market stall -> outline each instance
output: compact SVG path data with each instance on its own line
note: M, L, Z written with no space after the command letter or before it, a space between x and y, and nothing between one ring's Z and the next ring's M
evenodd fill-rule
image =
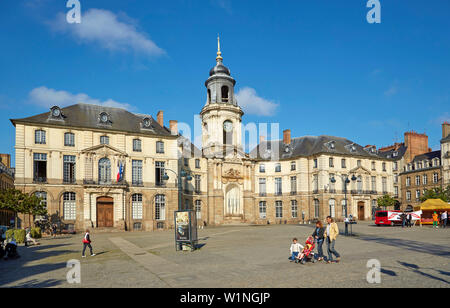
M440 215L443 211L450 211L450 204L443 201L444 200L438 199L428 199L419 206L415 207L415 211L417 211L421 210L422 212L421 224L433 224L433 220L432 216L434 212L435 212Z

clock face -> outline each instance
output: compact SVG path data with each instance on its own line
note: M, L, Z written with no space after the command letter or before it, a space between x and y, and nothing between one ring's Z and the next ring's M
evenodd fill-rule
M225 131L228 133L232 131L233 129L233 123L231 121L227 121L225 122L224 122L223 126Z
M54 108L52 113L54 117L59 117L61 113L60 109L58 108Z
M106 123L108 120L108 116L106 114L102 114L101 117L101 122Z
M150 125L150 121L147 117L144 121L144 125L145 127L149 127Z

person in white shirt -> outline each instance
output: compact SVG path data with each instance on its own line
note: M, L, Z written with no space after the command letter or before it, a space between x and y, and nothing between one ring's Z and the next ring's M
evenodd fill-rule
M447 211L444 211L441 216L442 226L444 228L446 228L448 218L448 214Z
M304 247L300 244L298 242L297 238L294 238L290 248L290 255L292 255L288 258L292 261L291 262L295 261L297 257L298 257L300 253L303 249Z

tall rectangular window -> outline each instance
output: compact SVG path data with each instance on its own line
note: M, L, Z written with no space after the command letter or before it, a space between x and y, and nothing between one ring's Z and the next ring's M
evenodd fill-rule
M423 175L423 185L427 185L428 181L428 176L427 175Z
M200 220L202 215L201 210L201 200L196 200L195 202L195 206L196 216L197 220Z
M267 215L266 201L260 201L259 204L259 215L260 219L266 219Z
M411 179L412 178L408 177L406 179L406 186L410 186L411 184Z
M297 192L297 177L295 176L293 176L289 179L291 179L291 194L296 194Z
M347 160L343 159L341 161L341 166L342 168L346 168L346 161Z
M156 195L155 200L155 220L165 220L165 195Z
M47 172L46 174L47 168L47 154L36 153L35 152L33 156L34 164L34 173L33 178L35 182L46 182L47 180Z
M143 203L142 194L133 194L132 199L132 219L136 220L140 220L143 219Z
M291 210L292 218L297 218L298 216L298 207L297 200L291 200Z
M329 167L332 168L334 167L334 160L331 156L329 159Z
M142 160L133 160L132 163L132 184L135 185L142 185L143 183L143 164Z
M387 179L386 177L382 177L382 188L383 194L386 194L387 192Z
M67 220L76 220L76 194L72 192L65 192L63 196L63 211L64 219Z
M419 186L420 184L420 176L416 176L415 178L415 182L416 186Z
M164 184L163 177L165 173L165 162L156 162L155 165L155 182L157 186L161 186Z
M265 196L266 194L266 179L264 178L260 178L259 181L259 192L260 196Z
M314 176L313 174L313 190L316 194L317 193L319 189L318 176L316 173Z
M75 174L76 158L75 156L69 155L64 155L63 158L63 179L64 183L70 183L68 184L75 183L76 181Z
M134 139L133 142L133 151L136 152L142 152L142 141L139 139Z
M201 175L195 175L195 191L198 195L201 191Z
M407 201L411 201L411 192L409 191L406 192L406 197Z
M282 178L275 178L275 195L282 195Z
M276 218L282 218L283 216L283 214L282 201L277 201L275 202L276 212Z
M372 192L376 192L377 191L376 182L376 176L372 176L371 179L371 188Z
M318 168L318 159L314 159L313 162L313 168Z
M200 159L195 159L195 167L196 169L200 169L201 168L200 165Z
M165 153L164 152L164 142L160 141L156 142L156 153L161 154Z
M35 133L35 144L46 144L46 132L43 130L36 130Z
M74 147L75 145L75 134L71 133L65 133L64 136L64 145L70 147Z

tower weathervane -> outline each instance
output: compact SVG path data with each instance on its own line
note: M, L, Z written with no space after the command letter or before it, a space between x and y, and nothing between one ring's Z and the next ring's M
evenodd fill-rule
M219 33L217 38L218 42L218 48L216 60L219 62L221 62L223 59L221 55L220 44L220 38Z

